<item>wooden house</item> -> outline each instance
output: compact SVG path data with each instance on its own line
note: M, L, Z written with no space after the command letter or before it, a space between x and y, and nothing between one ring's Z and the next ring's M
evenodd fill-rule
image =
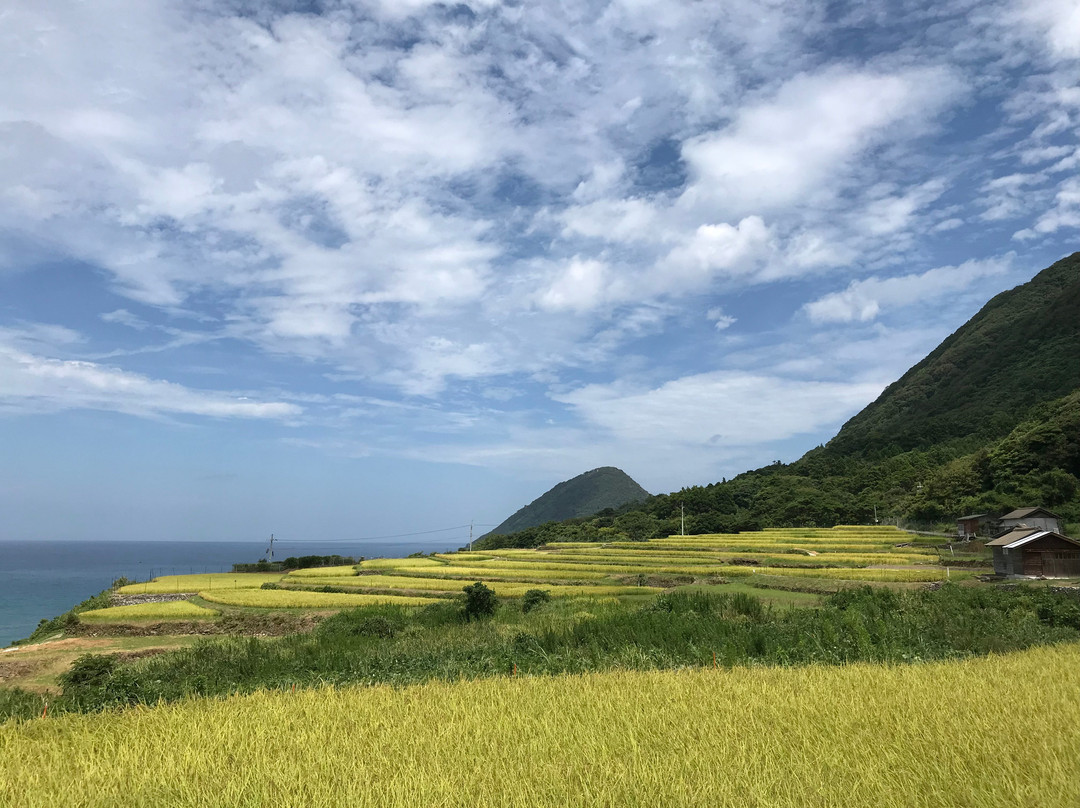
M978 536L988 536L992 535L992 527L996 521L990 514L973 514L959 517L957 521L957 535L962 540L966 540L974 538Z
M1041 506L1018 509L1004 515L1000 520L1000 530L1006 532L1018 527L1037 528L1047 531L1061 533L1063 529L1061 518Z
M1006 576L1080 577L1080 542L1054 531L1028 527L1015 529L986 543L992 549L995 574Z

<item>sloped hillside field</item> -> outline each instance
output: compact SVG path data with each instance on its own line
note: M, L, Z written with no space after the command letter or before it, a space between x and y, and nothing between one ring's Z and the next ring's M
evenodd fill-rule
M62 717L0 725L0 804L17 808L63 805L102 806L304 805L309 806L610 806L713 805L789 807L936 805L972 808L1080 805L1080 645L1066 644L1002 656L901 666L863 664L840 667L702 669L494 679L406 687L321 689L180 702L151 709Z

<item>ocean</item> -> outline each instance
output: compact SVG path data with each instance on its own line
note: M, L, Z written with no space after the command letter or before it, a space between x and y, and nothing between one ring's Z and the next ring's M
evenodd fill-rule
M104 589L121 576L140 581L161 575L230 571L232 563L253 562L264 557L267 542L59 541L0 541L0 648L29 635L41 619L54 617ZM358 557L399 557L420 551L427 552L455 549L461 542L425 537L421 540L345 542L274 542L274 558L281 559L290 556L335 554Z

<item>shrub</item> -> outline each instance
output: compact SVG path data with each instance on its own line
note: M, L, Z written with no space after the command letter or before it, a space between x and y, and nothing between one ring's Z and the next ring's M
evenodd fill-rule
M551 596L549 592L539 589L529 589L524 593L522 601L522 609L523 613L527 613L551 600Z
M493 614L498 602L495 592L478 580L477 582L462 589L465 594L464 616L468 622L475 618L479 618Z

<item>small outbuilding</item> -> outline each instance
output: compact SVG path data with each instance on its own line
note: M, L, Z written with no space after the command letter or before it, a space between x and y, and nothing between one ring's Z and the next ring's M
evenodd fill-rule
M1080 577L1080 542L1056 532L1027 527L1015 529L986 543L993 551L993 562L995 574L1003 576Z
M1063 528L1061 519L1057 515L1042 507L1029 507L1015 510L1002 516L1000 520L1000 530L1009 531L1018 527L1039 528L1045 531L1060 533Z
M991 535L992 525L995 521L989 514L973 514L959 517L957 521L957 535L962 540L966 540L974 538L978 536L987 536Z

